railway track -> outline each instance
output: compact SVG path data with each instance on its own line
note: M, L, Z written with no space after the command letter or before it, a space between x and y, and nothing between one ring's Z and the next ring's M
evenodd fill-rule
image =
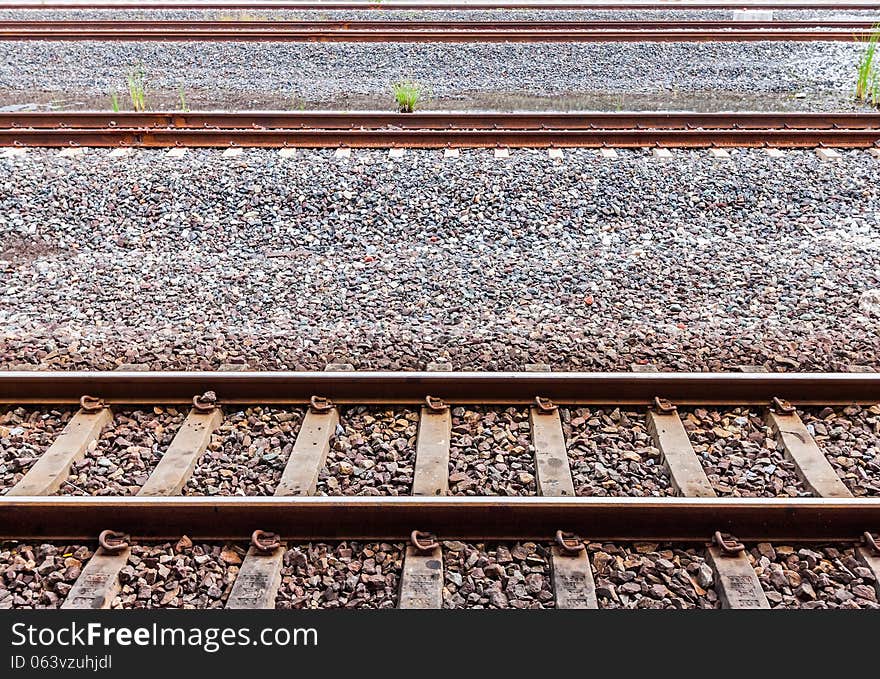
M780 10L865 10L880 9L880 4L874 0L742 0L736 3L705 0L595 0L591 2L573 2L513 0L462 2L418 2L394 1L388 2L304 1L260 1L246 2L239 0L192 0L188 1L162 0L148 4L115 0L77 0L56 2L39 0L0 1L0 9L58 10L69 9L131 9L152 10L175 9L296 10L374 10L378 11L399 10L491 10L495 9L570 10L736 10L749 9Z
M151 148L179 146L202 147L326 147L345 146L367 148L407 147L420 148L471 147L630 147L661 146L685 148L770 146L810 148L823 145L856 148L876 147L880 139L880 114L868 113L709 113L428 113L398 114L393 113L297 112L174 113L38 112L30 113L0 113L0 146L41 147L110 147L125 146Z
M516 21L512 20L484 21L345 20L275 21L241 20L216 21L210 20L102 20L32 21L28 20L0 21L0 32L27 31L77 31L94 30L99 31L116 30L167 31L182 32L248 30L272 31L343 30L364 31L368 30L445 31L499 31L503 32L529 30L539 31L656 30L759 30L854 29L860 31L872 29L880 23L879 16L872 20L819 19L767 21L694 20L686 21L613 20L595 21Z
M301 541L374 540L407 542L398 606L434 609L442 604L444 540L531 540L549 545L555 603L558 608L597 608L596 586L583 541L674 541L705 547L720 602L731 608L766 608L770 606L742 543L755 542L841 543L851 545L858 560L880 582L880 554L875 533L880 525L880 497L854 498L800 418L801 407L880 403L880 374L448 373L58 373L0 372L0 403L80 407L51 446L0 499L0 538L18 540L95 540L100 546L65 599L64 608L109 608L134 543L179 539L252 541L226 605L232 608L264 608L274 606L286 545ZM641 409L678 497L579 497L575 494L560 409L585 404ZM741 404L763 409L767 424L812 496L801 498L718 498L692 446L678 407ZM375 405L420 406L412 497L315 497L314 493L344 406ZM183 497L179 495L228 409L245 404L270 404L307 409L273 497ZM537 493L534 497L462 497L448 495L452 409L469 403L496 408L527 405ZM121 406L191 404L191 409L169 447L136 495L125 497L51 497Z
M114 26L93 27L90 22L71 21L57 27L23 27L7 24L0 29L0 41L81 41L170 42L193 41L220 42L385 42L408 43L439 42L453 43L474 42L746 42L772 41L798 42L821 41L848 42L866 40L877 30L870 27L828 28L807 27L743 29L736 27L696 28L670 28L657 24L656 28L633 29L544 26L539 22L510 26L488 22L469 22L453 27L433 27L422 22L397 22L401 25L377 27L353 26L345 24L333 27L292 25L286 26L273 25L254 27L245 22L233 26L203 27L193 23L183 26L140 27L129 22L119 22Z

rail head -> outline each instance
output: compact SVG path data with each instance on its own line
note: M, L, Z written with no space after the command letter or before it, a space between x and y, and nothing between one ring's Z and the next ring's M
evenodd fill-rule
M109 405L164 404L191 403L194 395L214 391L220 404L277 404L308 405L316 395L342 405L421 405L428 394L452 404L502 405L533 404L537 395L561 405L618 405L649 406L659 397L684 406L741 405L768 405L776 397L799 406L865 404L880 403L880 373L752 373L466 372L124 372L0 371L0 404L78 404L83 395L101 398Z

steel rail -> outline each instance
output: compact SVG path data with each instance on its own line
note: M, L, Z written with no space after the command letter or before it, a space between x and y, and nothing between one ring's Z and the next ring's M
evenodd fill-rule
M430 531L442 539L479 540L551 540L558 529L572 531L589 540L630 541L650 540L708 542L715 531L727 531L746 541L857 541L864 531L880 526L880 498L836 499L806 498L694 498L427 497L100 497L0 497L0 539L90 540L108 527L131 535L134 540L177 540L182 534L196 540L248 540L256 527L278 533L284 540L407 540L414 529Z
M511 147L534 148L570 147L593 148L607 147L632 148L657 146L679 148L739 147L761 147L810 148L818 146L830 146L850 148L871 148L880 144L880 131L871 129L790 130L786 129L664 130L621 129L617 130L592 129L576 130L426 130L420 129L384 130L354 129L332 130L302 130L122 129L0 129L0 146L65 147L71 146L164 148L178 146L205 148L220 148L232 146L274 148L284 147L321 148L344 146L359 148L384 148L393 147L424 148L466 147L473 148Z
M418 112L406 115L390 112L361 111L357 112L321 111L150 112L64 111L0 112L0 130L46 129L151 128L244 130L249 129L394 129L499 129L512 130L647 129L805 129L809 130L850 129L880 129L880 113L746 112L742 113L640 112L612 112L602 113L560 112L492 113L460 111L442 112Z
M484 10L507 9L552 10L742 10L747 9L784 10L863 10L880 9L880 3L875 0L790 0L742 0L738 2L703 0L646 0L642 1L600 0L593 2L568 2L531 0L510 0L465 2L452 0L448 2L409 2L405 1L373 2L339 1L317 2L313 0L289 1L276 1L208 0L204 1L160 0L149 4L114 0L91 0L67 2L61 1L8 0L0 2L0 9L51 10L90 9L122 10L209 9L248 10L372 10L377 11L400 10Z
M12 30L8 29L0 31L0 41L111 41L134 42L235 42L359 42L423 43L428 42L457 43L475 42L554 43L654 42L850 42L869 39L873 32L867 29L837 30L630 30L435 30L249 30L245 29L179 30L140 30L123 27L118 29Z
M601 405L651 405L658 396L680 405L769 405L775 396L797 405L880 404L880 373L656 373L378 372L62 372L0 371L0 404L76 404L84 394L100 398L109 404L160 404L191 403L194 395L213 390L222 404L308 404L314 395L326 397L339 404L422 404L428 394L454 404L533 404L537 395L548 398L558 404Z
M660 20L532 21L431 21L395 20L297 20L261 21L239 20L220 21L206 20L80 20L38 21L24 20L0 21L0 31L25 30L52 31L75 30L79 31L100 30L128 30L223 31L244 29L265 31L344 30L474 30L497 31L530 30L542 31L555 30L680 30L687 29L714 30L729 29L748 30L811 29L833 28L871 29L880 23L880 16L872 20L829 20L818 18L802 20L755 21L707 20L677 21Z

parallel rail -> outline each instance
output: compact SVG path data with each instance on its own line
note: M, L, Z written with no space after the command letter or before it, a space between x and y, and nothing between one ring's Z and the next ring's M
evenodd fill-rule
M836 499L695 498L499 497L109 497L0 497L0 539L34 539L71 540L92 539L108 526L125 532L140 541L174 540L185 534L197 540L248 540L256 527L267 526L287 540L407 540L415 527L436 533L446 539L475 540L549 540L560 527L595 540L705 542L718 529L748 541L855 541L869 527L880 526L880 498Z
M376 42L411 43L441 42L448 43L490 42L529 43L680 42L853 42L869 38L874 31L870 29L778 29L768 30L713 29L635 30L598 29L589 30L524 28L520 29L430 29L418 27L385 29L312 29L278 28L254 29L242 27L222 29L135 29L123 24L116 28L95 29L88 27L53 29L0 29L0 41L105 41L142 42Z
M265 1L219 0L191 1L161 0L150 3L129 2L114 0L75 0L71 1L33 0L8 1L0 2L0 9L60 10L67 9L132 9L151 10L174 9L299 10L374 10L378 11L399 10L481 10L496 9L567 10L717 10L750 9L789 10L801 9L822 10L865 10L880 9L880 4L874 0L743 0L734 3L705 0L599 0L580 2L568 2L529 0L500 0L496 2L481 0L473 2L421 2L393 1L387 2L305 1Z
M486 114L482 113L419 113L415 114L316 112L288 113L257 112L225 113L172 113L37 112L0 114L0 146L45 147L91 146L96 147L127 146L149 148L179 146L202 147L323 147L346 146L364 148L408 147L415 148L476 147L630 147L661 146L691 148L722 146L767 146L808 148L822 145L855 148L875 147L880 141L880 114L807 114L765 113L727 114L605 113L591 114L569 113Z
M614 373L344 372L56 372L0 371L0 403L41 404L77 404L84 393L100 398L109 404L190 403L194 394L213 390L222 404L308 404L315 393L341 404L421 404L429 393L453 404L529 404L539 395L565 405L611 404L648 405L658 396L683 405L761 405L778 396L798 405L871 404L880 402L880 373Z
M205 21L191 20L65 20L50 20L38 21L28 20L0 21L0 32L13 31L102 31L123 29L133 31L230 31L234 30L267 31L346 30L358 31L375 30L438 31L549 31L553 30L578 31L618 30L622 31L645 30L751 30L872 29L880 23L879 16L872 20L815 18L800 20L758 21L704 20L672 21L641 20L553 21L520 21L510 20L488 21L340 20L281 20L273 21L251 20Z
M609 374L565 373L17 373L0 374L0 402L58 404L80 401L80 407L53 444L0 499L0 540L98 540L100 547L86 565L62 605L66 608L110 608L121 586L120 575L130 558L132 542L176 540L182 535L204 541L252 540L228 599L227 608L274 607L288 542L322 540L410 540L403 562L398 607L436 608L443 605L443 551L438 540L531 540L548 543L555 605L561 608L598 608L598 596L583 541L671 541L704 544L718 598L727 607L769 608L769 603L740 541L846 542L877 581L880 571L880 550L871 531L880 526L880 498L854 498L810 435L792 403L880 402L880 374ZM648 405L647 426L680 498L576 497L558 404ZM765 407L767 420L812 498L717 498L683 428L676 406L722 402L759 403ZM421 404L411 497L315 497L317 479L325 464L343 404ZM309 404L273 497L179 497L223 417L223 404L245 403ZM449 470L453 406L474 403L497 405L528 402L537 497L449 497ZM185 397L194 407L135 497L51 497L112 418L111 409L121 403L178 403Z

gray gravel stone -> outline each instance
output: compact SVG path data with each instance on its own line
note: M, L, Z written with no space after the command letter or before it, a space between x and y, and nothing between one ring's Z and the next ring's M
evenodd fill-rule
M211 495L266 496L274 493L294 444L303 416L303 410L255 406L233 412L226 411L223 421L183 490L183 495Z
M854 406L805 409L799 412L802 419L835 470L853 494L857 496L880 496L880 405L876 404L868 407Z
M332 443L326 464L319 477L316 494L323 495L410 495L412 488L415 457L415 447L419 415L418 411L407 409L385 409L359 407L341 410L340 424Z
M450 491L452 495L535 495L537 490L535 476L534 453L530 440L528 411L521 408L509 408L505 410L475 409L458 407L452 410L452 434L450 444L449 475Z
M276 607L282 609L352 609L361 608L382 609L395 607L404 557L404 545L397 543L375 543L344 542L336 544L312 543L292 547L285 553L281 584L276 600Z
M22 478L36 461L51 445L64 428L74 411L65 411L46 408L33 408L17 407L0 412L0 495L4 494Z
M107 425L98 440L91 444L82 459L72 465L70 474L55 495L134 495L145 482L169 446L185 416L185 411L174 408L156 407L148 410L128 410L114 413L113 421Z
M457 609L532 609L551 608L556 605L552 591L548 547L530 542L501 544L465 543L456 542L443 542L444 570L443 607Z
M740 497L775 497L779 496L802 497L810 494L796 473L794 464L785 459L783 449L764 420L760 411L747 408L734 408L727 410L709 410L698 408L680 411L681 417L695 452L702 463L710 482L718 495Z
M358 369L422 369L443 350L456 369L519 370L526 363L548 363L558 370L627 370L632 363L649 361L662 370L731 370L740 364L766 365L772 370L841 370L852 364L877 366L880 348L875 319L858 311L860 294L877 286L874 274L880 267L880 191L875 176L880 163L863 152L845 152L840 163L821 163L812 152L791 152L777 161L758 150L734 151L734 161L718 165L704 152L675 152L676 162L657 163L640 151L622 151L616 161L602 161L594 150L567 151L565 162L549 162L545 152L516 151L502 164L485 151L466 151L452 162L437 151L412 152L390 164L384 152L355 151L350 162L335 162L330 151L310 151L284 162L272 151L247 150L240 164L222 160L218 151L192 151L182 161L148 150L115 162L103 150L74 160L57 159L53 151L31 151L23 158L0 160L0 237L12 239L14 252L2 258L0 364L30 363L53 369L107 369L136 360L160 369L214 369L227 362L246 362L255 369L321 369L335 355L350 356Z
M223 608L246 550L243 546L226 545L194 544L184 536L179 542L154 545L134 545L129 562L120 572L121 591L112 604L112 608L132 609L153 608L181 608L188 609Z
M635 609L656 608L665 609L720 608L720 603L713 586L712 570L705 562L702 550L674 545L653 543L615 544L589 543L587 547L593 568L600 608L620 608Z
M612 409L563 409L561 414L576 494L588 496L662 496L674 494L666 468L661 462L659 450L654 447L646 428L646 416L642 413Z
M848 545L830 546L797 546L776 544L772 555L753 547L748 553L772 608L816 608L875 609L880 608L873 585L874 581L868 569L863 568L853 555L853 549Z
M83 566L93 553L89 547L79 545L43 544L34 544L14 542L0 543L0 609L53 609L58 608L81 572Z

